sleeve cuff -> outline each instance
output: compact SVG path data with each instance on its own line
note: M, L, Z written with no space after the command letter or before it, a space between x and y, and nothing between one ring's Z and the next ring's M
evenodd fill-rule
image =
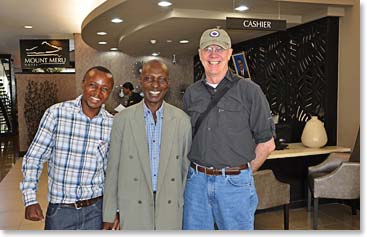
M261 132L257 134L256 134L255 138L255 142L256 144L263 143L267 142L268 141L273 137L276 135L272 132L273 131L267 130L262 132Z
M24 191L23 194L23 200L24 204L26 207L30 205L38 203L37 199L36 198L36 192L32 191Z

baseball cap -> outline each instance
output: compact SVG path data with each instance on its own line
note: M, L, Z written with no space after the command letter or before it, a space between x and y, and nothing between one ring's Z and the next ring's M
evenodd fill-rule
M214 28L204 31L200 39L200 48L202 49L207 47L210 45L214 44L219 46L225 49L227 49L231 48L231 40L227 32L222 29Z

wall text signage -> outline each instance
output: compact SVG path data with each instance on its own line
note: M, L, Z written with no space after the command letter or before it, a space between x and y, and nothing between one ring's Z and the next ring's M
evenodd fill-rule
M69 66L69 40L61 40L47 39L43 40L20 40L20 44L21 64L22 69L47 68L63 68Z
M274 31L281 31L286 30L286 20L259 19L249 18L237 18L227 17L226 20L226 28L229 29L234 29L253 30Z

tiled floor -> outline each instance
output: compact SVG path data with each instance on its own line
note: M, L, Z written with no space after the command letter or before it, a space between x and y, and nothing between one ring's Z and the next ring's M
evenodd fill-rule
M44 225L42 222L33 222L24 219L24 209L19 188L19 183L22 179L22 175L20 170L21 166L21 159L10 158L9 151L6 152L1 149L0 166L0 174L8 173L2 180L0 184L0 230L42 230ZM325 204L319 206L319 230L360 230L360 215L359 210L355 216L352 216L350 207L342 204ZM274 211L257 214L255 217L255 230L283 230L283 210ZM306 208L290 209L290 230L312 230L312 214L306 211ZM46 166L40 180L38 195L38 199L45 213L47 205L47 177ZM8 144L8 148L13 147Z

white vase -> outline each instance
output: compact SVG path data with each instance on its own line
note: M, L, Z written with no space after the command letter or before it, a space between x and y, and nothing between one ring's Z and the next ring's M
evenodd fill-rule
M303 144L304 145L308 147L315 148L319 148L325 146L327 142L327 135L326 131L324 127L324 123L319 120L317 116L312 116L312 118L308 121L307 122L302 133L301 140Z

